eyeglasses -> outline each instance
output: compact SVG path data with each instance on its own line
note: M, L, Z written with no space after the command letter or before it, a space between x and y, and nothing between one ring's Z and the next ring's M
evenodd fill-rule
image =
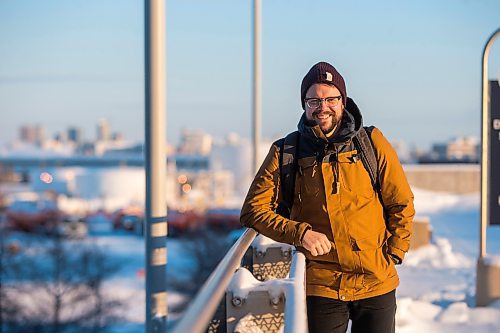
M304 100L306 105L310 108L316 108L320 107L321 103L323 102L325 103L327 107L334 107L338 105L342 97L343 96L333 96L335 97L317 98L307 98Z

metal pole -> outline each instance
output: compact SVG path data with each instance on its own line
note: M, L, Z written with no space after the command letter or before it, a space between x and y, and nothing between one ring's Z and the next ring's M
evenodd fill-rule
M482 260L486 254L486 230L489 219L489 185L488 180L490 171L489 152L490 127L491 123L489 108L489 103L488 68L488 64L489 52L492 45L496 38L500 33L500 29L497 29L489 38L483 50L482 63L482 126L481 131L482 135L481 156L481 212L480 235L480 245L479 260Z
M260 146L261 128L261 0L254 0L254 7L253 14L254 18L253 41L253 149L253 169L255 175L259 167Z
M146 184L145 226L146 278L146 332L166 332L167 307L166 276L167 251L166 244L167 229L166 212L166 120L166 45L165 0L145 0L145 162Z

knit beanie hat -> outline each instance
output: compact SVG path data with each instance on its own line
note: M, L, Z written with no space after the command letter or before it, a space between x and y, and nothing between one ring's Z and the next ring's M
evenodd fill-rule
M326 84L333 85L340 91L342 98L342 102L345 106L347 96L346 91L345 83L343 78L338 72L331 64L324 62L319 62L313 66L305 76L302 81L301 88L301 100L302 108L305 109L305 104L304 100L307 92L310 87L314 84L322 83Z

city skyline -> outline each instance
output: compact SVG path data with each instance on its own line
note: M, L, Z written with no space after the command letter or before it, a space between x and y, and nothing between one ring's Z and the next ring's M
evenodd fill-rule
M102 156L110 152L112 154L118 153L123 157L131 153L135 164L138 162L138 155L142 155L144 142L127 140L120 132L111 132L112 127L106 119L99 119L96 125L96 135L93 139L84 136L80 127L72 126L52 134L52 139L47 133L46 128L40 125L24 125L18 128L18 138L2 147L0 155L8 160L12 157L35 155L41 157L55 153L65 157L94 156ZM402 163L479 163L481 140L477 136L458 136L444 140L431 142L431 147L424 148L413 145L409 146L405 141L395 141L391 142ZM243 137L234 132L221 136L213 135L202 130L185 128L181 131L177 143L167 142L166 154L170 156L176 155L183 156L196 156L200 157L212 155L213 147L226 146L239 149L243 147L249 154L251 150L249 138ZM260 161L266 157L268 147L274 139L270 138L262 138L260 145ZM226 157L233 158L233 152ZM216 153L221 159L223 154ZM124 159L123 165L128 164ZM76 164L73 160L70 164Z
M324 60L332 63L345 76L348 95L354 98L360 107L367 125L376 125L391 140L422 146L460 136L480 136L480 64L482 48L487 39L499 25L500 2L496 1L442 1L398 2L393 0L374 3L363 1L335 3L326 1L283 1L263 2L262 40L263 80L263 137L274 138L294 130L300 116L299 88L302 77L315 62ZM17 138L17 128L26 123L44 125L50 133L77 124L86 133L94 133L97 118L107 118L115 129L131 140L141 141L144 134L143 71L143 14L142 1L48 1L41 3L34 1L0 3L0 85L0 110L6 117L0 126L0 142L4 143ZM212 135L225 135L236 131L243 137L251 137L251 2L222 1L167 1L167 133L169 141L175 145L183 128L198 128ZM495 44L491 51L489 78L497 78L500 73L500 47ZM321 18L319 13L331 13L330 17Z

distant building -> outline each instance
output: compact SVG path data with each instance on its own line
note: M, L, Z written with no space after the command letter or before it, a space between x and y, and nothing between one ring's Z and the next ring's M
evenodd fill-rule
M23 142L34 143L35 141L35 131L34 127L26 125L19 127L19 140Z
M67 133L63 132L57 132L54 136L54 141L59 142L66 142L67 140Z
M123 141L125 138L123 134L124 133L118 132L114 132L112 135L112 140L115 141Z
M204 155L197 155L193 154L191 155L176 154L168 157L175 163L175 169L179 171L183 171L195 173L204 172L209 170L210 166L210 160L208 156Z
M459 137L444 143L437 143L433 145L430 152L419 157L419 163L478 163L480 155L480 139L473 137Z
M252 146L249 140L245 138L240 138L236 133L230 133L224 141L214 143L210 157L211 169L216 170L228 170L233 174L235 179L234 186L235 193L240 196L245 196L250 184L254 177L252 163ZM260 155L258 158L258 164L262 163L270 148L272 142L266 141L262 141L260 147Z
M473 137L467 137L463 138L458 138L448 144L447 151L447 158L453 160L479 161L480 149L480 139Z
M67 131L67 137L68 141L75 142L73 143L80 144L82 141L82 132L80 128L76 127L69 127Z
M97 141L103 141L105 142L110 140L111 138L111 132L109 122L105 119L103 118L99 120L97 127Z
M132 149L132 151L136 151L138 149L142 149L142 147L138 148L136 146L124 141L112 141L99 141L92 143L87 143L83 145L83 151L87 154L98 156L103 156L108 152L113 151L115 155L116 153L120 154L124 149L126 154L128 149Z
M180 143L178 149L178 154L187 155L209 155L212 148L212 136L203 132L200 130L194 130L184 129L181 134Z
M410 150L407 147L404 141L393 141L391 143L393 147L396 151L399 159L402 163L410 163L412 162L412 158Z
M20 141L27 143L37 144L38 145L42 145L46 138L46 131L44 127L40 125L34 125L36 126L28 125L24 125L19 128L19 137Z
M116 148L110 148L105 151L103 155L106 156L127 156L133 155L142 157L144 154L144 145L142 144L131 144L127 146L123 146Z
M36 125L35 128L35 144L39 145L43 145L43 144L46 139L46 128L40 125Z

